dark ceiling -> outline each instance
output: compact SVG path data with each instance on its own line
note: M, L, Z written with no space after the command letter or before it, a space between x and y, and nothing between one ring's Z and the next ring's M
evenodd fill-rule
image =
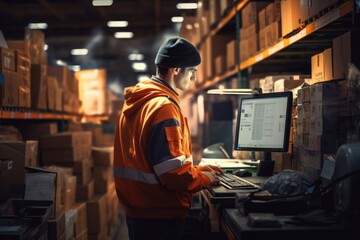
M106 68L108 77L108 84L119 83L122 88L136 83L138 73L133 72L128 56L129 53L136 51L143 54L148 65L147 75L153 74L155 70L153 64L156 52L161 43L167 36L179 34L179 24L171 23L171 17L178 16L194 15L196 10L186 10L181 11L175 8L178 2L198 2L194 0L186 0L182 1L176 0L114 0L112 6L106 7L92 7L92 0L0 0L0 29L7 40L18 40L24 38L24 30L30 22L44 22L48 23L48 28L44 30L46 43L49 47L47 51L48 65L55 65L56 60L60 59L70 65L81 65L82 69L95 68ZM125 28L109 28L106 23L110 20L126 20L130 24ZM134 33L133 39L116 39L113 34L118 31L130 31ZM85 56L71 56L70 51L74 48L89 48L89 53Z

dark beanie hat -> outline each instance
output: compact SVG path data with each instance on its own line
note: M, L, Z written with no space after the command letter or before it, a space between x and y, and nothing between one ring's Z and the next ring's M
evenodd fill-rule
M170 38L165 40L159 49L155 59L155 64L160 66L167 67L182 68L187 67L198 66L201 62L201 58L199 53L195 46L183 38L179 37Z

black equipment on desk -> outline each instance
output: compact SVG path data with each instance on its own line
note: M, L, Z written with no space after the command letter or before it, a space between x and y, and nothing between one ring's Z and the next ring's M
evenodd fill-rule
M308 203L311 197L307 195L302 195L283 197L279 197L273 196L267 192L260 192L260 189L259 192L249 193L241 193L239 192L235 194L235 206L242 214L246 215L251 212L266 213L272 213L276 215L291 215L298 214L307 210L311 208Z

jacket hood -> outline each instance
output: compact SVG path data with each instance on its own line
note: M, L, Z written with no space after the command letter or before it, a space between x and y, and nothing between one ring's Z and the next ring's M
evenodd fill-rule
M141 108L144 103L156 97L162 96L166 97L170 97L178 102L178 97L175 91L165 86L164 84L154 80L149 79L141 82L133 86L125 88L125 102L123 108L123 114L128 115L138 112L139 108Z

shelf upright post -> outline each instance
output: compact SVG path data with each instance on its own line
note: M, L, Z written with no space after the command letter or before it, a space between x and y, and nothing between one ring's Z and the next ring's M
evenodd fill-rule
M240 88L248 88L248 75L247 70L239 70L240 62L240 50L241 52L240 45L240 28L242 24L241 21L241 12L239 11L237 11L235 16L235 20L236 24L235 23L236 31L236 55L236 66L238 78L237 85Z

